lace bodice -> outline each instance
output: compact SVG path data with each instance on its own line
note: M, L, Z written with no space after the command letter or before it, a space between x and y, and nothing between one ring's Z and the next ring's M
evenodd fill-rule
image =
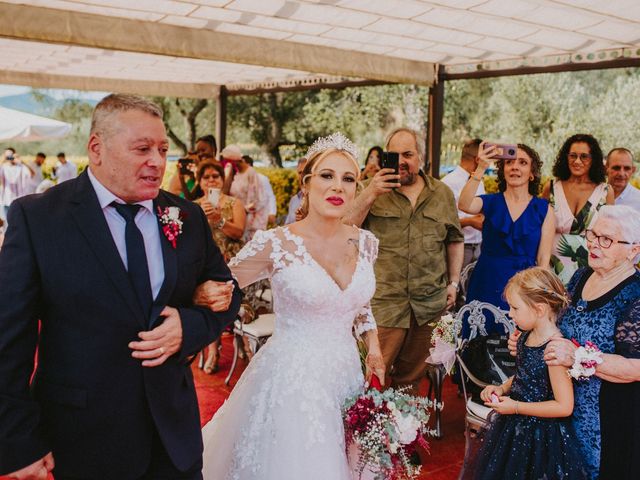
M373 274L373 264L377 255L378 241L369 231L359 230L357 265L350 282L344 291L320 264L316 262L306 249L302 238L294 234L286 227L265 231L259 231L249 243L228 264L241 287L265 278L270 278L273 295L273 305L276 316L276 332L280 335L290 333L300 334L299 328L308 329L315 334L321 334L323 339L334 334L339 338L343 338L344 329L354 327L358 335L376 327L370 307L369 301L375 290L375 278Z

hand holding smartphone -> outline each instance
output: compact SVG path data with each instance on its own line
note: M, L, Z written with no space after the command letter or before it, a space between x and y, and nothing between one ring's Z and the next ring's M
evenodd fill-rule
M220 198L220 194L221 190L218 188L209 188L207 193L209 202L215 207L217 206Z
M485 143L484 148L486 149L493 146L495 147L494 154L492 157L494 159L515 159L517 155L517 144L503 144Z

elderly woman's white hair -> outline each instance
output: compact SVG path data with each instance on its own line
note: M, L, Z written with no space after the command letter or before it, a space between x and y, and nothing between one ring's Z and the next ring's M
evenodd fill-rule
M640 244L640 212L632 207L624 205L604 205L598 210L590 225L594 225L597 220L602 219L608 219L617 223L620 227L622 235L621 240L635 244ZM636 264L640 258L640 254L633 259Z

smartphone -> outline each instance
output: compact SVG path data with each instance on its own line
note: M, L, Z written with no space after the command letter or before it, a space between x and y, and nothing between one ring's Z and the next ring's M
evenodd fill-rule
M214 207L218 205L221 190L218 188L209 188L208 191L208 198L210 202Z
M494 145L496 146L496 153L493 158L496 159L515 159L517 155L517 144L498 144L486 143L484 148Z
M393 169L396 176L399 172L399 154L395 152L383 152L382 157L380 161L380 168L386 168Z
M180 174L184 174L183 175L192 173L190 166L195 164L195 160L188 158L178 158L178 163Z

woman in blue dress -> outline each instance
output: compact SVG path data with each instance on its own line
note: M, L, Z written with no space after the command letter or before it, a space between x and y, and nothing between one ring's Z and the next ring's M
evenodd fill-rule
M563 365L570 368L573 364L576 347L570 338L583 345L588 341L594 342L605 355L616 353L614 338L617 326L628 317L631 308L640 296L640 275L633 264L638 251L635 240L624 234L630 222L637 218L637 213L629 207L619 206L603 206L586 232L589 266L579 269L572 277L567 287L572 299L571 305L559 319L559 327L565 339L552 340L545 350L545 359L549 366ZM606 440L601 435L600 419L601 383L600 372L608 368L604 364L599 366L595 375L584 381L574 381L575 403L573 415L573 424L578 436L591 479L598 479L601 453L601 444ZM613 381L617 381L605 373L604 378ZM611 476L603 475L601 480L608 480Z
M466 301L477 300L490 303L508 311L508 306L502 295L505 286L510 278L517 272L533 266L548 266L550 258L555 228L555 218L547 200L537 197L540 186L542 162L535 150L523 144L518 145L516 158L496 159L499 193L474 196L486 170L499 153L495 145L482 142L478 151L478 166L461 192L458 205L461 210L470 214L484 213L485 217L482 234L482 250L470 280ZM480 334L505 333L502 327L488 318L483 331L480 325ZM469 336L470 327L466 321L461 332L464 339Z

